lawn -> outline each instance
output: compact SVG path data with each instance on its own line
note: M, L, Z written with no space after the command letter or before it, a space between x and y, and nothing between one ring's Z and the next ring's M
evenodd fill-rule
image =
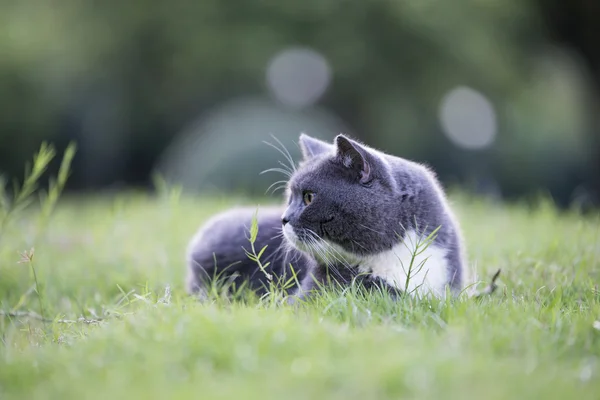
M0 310L14 316L0 316L0 399L132 399L225 398L248 399L347 399L386 398L453 399L600 398L600 317L600 294L596 286L600 278L600 216L557 211L548 201L535 206L494 204L456 194L451 196L468 244L469 265L485 281L500 267L499 288L493 295L479 300L465 297L450 302L406 301L394 303L382 295L364 296L357 292L329 293L297 309L280 304L272 298L233 302L219 297L203 304L190 300L183 291L185 246L199 225L212 214L236 204L266 204L272 200L162 196L126 193L88 198L64 197L45 230L39 230L36 211L24 212L9 225L0 239ZM34 257L18 254L34 248ZM41 291L37 297L33 268ZM46 322L30 317L44 314Z

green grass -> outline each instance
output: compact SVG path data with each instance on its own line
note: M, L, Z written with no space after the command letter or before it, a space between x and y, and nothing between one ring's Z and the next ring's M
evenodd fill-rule
M600 328L593 325L600 317L600 293L596 291L600 270L600 217L560 213L546 202L533 207L496 205L459 196L452 196L467 239L470 263L483 280L502 267L498 290L492 297L441 302L409 301L394 303L383 296L364 297L354 292L328 294L298 309L268 301L230 302L222 298L203 305L190 300L184 293L184 253L187 242L201 223L212 214L236 204L257 204L249 200L163 197L153 198L131 193L106 198L63 198L43 234L38 231L38 214L32 211L12 220L0 241L0 310L41 313L29 262L19 263L21 252L35 248L33 263L39 283L41 304L46 317L65 319L104 319L98 323L43 322L27 317L0 317L0 399L72 399L283 398L289 399L446 398L457 399L598 398L600 391Z

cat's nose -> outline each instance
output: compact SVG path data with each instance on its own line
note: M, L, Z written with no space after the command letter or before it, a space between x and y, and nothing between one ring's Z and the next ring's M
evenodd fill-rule
M289 218L288 220L284 215L282 218L282 225L284 226L289 222Z

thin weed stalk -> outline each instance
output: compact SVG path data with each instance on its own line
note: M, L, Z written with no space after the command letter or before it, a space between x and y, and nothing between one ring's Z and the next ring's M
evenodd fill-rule
M29 251L25 251L20 254L21 258L18 263L23 264L28 264L33 274L35 287L36 297L37 297L40 310L40 314L43 321L46 322L45 312L44 310L41 291L35 267L33 260L34 260L34 247Z

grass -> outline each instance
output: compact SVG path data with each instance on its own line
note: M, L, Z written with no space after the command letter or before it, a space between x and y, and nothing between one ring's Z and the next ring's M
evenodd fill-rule
M597 288L600 270L600 215L583 216L559 212L547 201L534 206L494 204L456 194L452 198L467 239L470 263L484 279L502 267L498 292L481 300L463 298L453 301L406 301L394 303L383 295L365 296L355 292L328 293L297 309L269 299L233 302L217 297L202 305L184 295L184 253L187 242L201 223L214 213L237 204L256 204L258 200L225 198L194 198L163 190L160 196L126 193L88 198L64 197L44 230L39 229L40 212L29 209L8 223L0 242L0 310L13 316L0 316L0 399L190 398L299 399L431 398L470 399L543 398L598 398L600 385L600 294Z

